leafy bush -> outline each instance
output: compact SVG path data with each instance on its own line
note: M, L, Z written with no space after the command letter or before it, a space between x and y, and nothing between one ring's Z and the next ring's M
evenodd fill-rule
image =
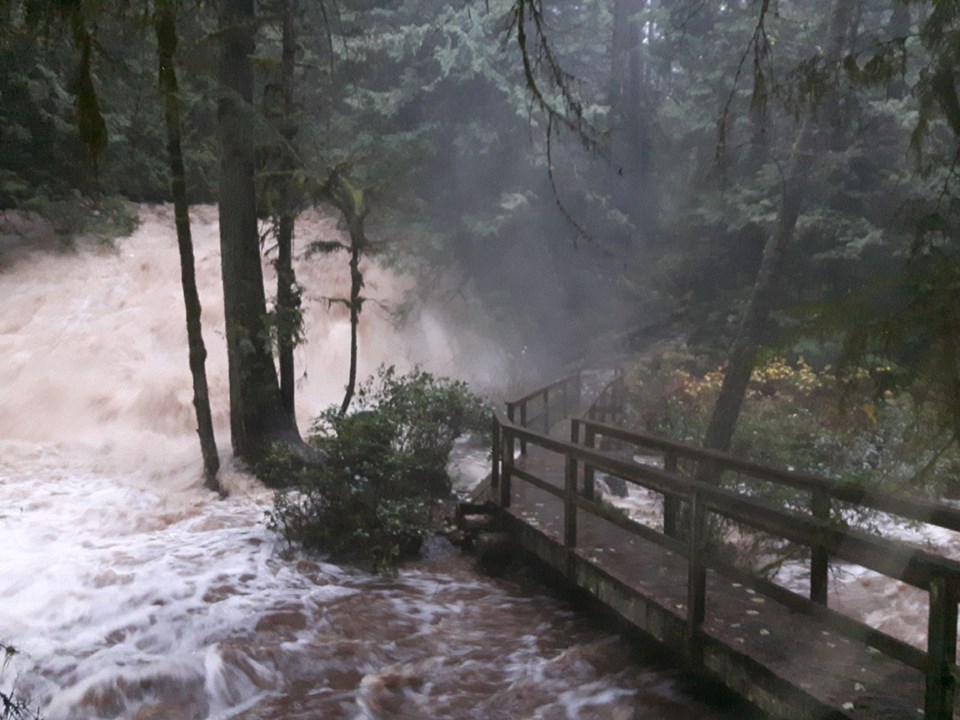
M489 408L461 382L440 378L419 370L401 376L391 367L382 369L358 388L354 412L342 417L334 405L315 420L313 443L328 455L324 465L301 467L281 450L274 451L257 468L263 481L283 488L276 493L273 509L268 513L268 524L289 540L306 548L329 552L333 557L376 569L385 569L418 550L423 539L434 529L432 501L450 495L451 483L446 466L455 439L463 433L485 431L489 426Z
M934 407L918 401L909 392L893 393L881 384L890 367L880 364L848 369L841 375L828 366L814 368L801 357L791 359L769 354L755 368L731 446L731 453L771 466L812 473L842 481L861 483L891 493L903 492L930 497L942 496L960 464L960 453L949 433L931 434L930 429L936 427ZM697 446L702 438L722 383L723 370L709 369L682 346L640 360L628 371L632 426ZM726 521L716 521L712 530L714 543L731 560L764 572L772 572L798 548ZM780 507L807 510L810 494L780 485L763 483L726 471L717 482ZM834 522L875 530L880 516L876 513L835 503Z
M765 464L819 474L841 480L863 482L892 489L912 482L919 489L935 493L942 488L956 455L956 448L944 447L947 437L931 437L931 408L914 400L908 392L896 394L878 387L876 378L882 378L887 366L849 369L841 377L828 365L816 370L801 356L791 360L775 355L763 358L753 372L730 452ZM634 426L684 442L698 444L706 428L723 379L722 369L706 369L682 347L637 362L627 374Z

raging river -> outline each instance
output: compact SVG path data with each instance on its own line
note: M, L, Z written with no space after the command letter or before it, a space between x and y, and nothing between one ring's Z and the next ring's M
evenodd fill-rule
M476 570L471 559L439 541L394 577L377 577L302 555L274 536L263 523L273 495L229 462L227 390L216 209L197 208L193 220L213 408L229 498L223 500L203 489L194 419L172 209L144 206L135 234L107 245L83 239L66 249L47 227L12 216L0 217L0 642L18 651L0 666L0 690L26 699L48 720L254 718L277 720L316 718L382 719L395 718L719 720L744 717L745 711L678 671L651 649L627 641L543 588L527 573L493 579ZM367 303L361 327L361 378L385 361L404 369L414 365L495 388L523 382L490 342L448 329L427 310L399 329L376 303ZM298 349L298 415L302 429L326 405L339 401L347 371L349 327L345 312L324 299L345 294L350 277L344 259L326 256L299 264L309 342ZM926 628L926 595L856 567L837 567L831 580L830 606L923 648ZM385 269L368 266L366 293L388 305L399 300L407 283ZM960 558L960 539L946 531L920 527L895 532L918 544ZM463 489L483 477L487 461L480 451L461 458L458 483ZM312 216L299 223L301 243L338 233L332 218ZM652 499L634 491L618 503L637 518L658 510ZM804 579L787 565L779 580L802 587Z
M230 494L225 501L204 490L195 435L172 209L141 207L142 224L133 235L106 246L83 240L67 250L40 227L0 229L0 641L19 651L3 668L0 689L26 699L49 720L111 718L272 718L575 718L716 719L742 716L735 708L719 705L663 660L626 642L523 577L491 578L476 571L471 560L439 542L431 544L424 558L389 578L368 575L296 553L273 535L262 522L272 494L227 462L221 478ZM327 404L338 400L346 374L349 330L346 318L329 309L321 297L343 293L348 276L345 262L332 258L301 264L309 343L298 351L300 427ZM427 312L401 330L369 304L361 335L362 373L385 361L491 382L499 382L495 350L451 336ZM193 219L213 406L222 458L229 455L226 372L215 208L198 208ZM387 302L398 298L402 284L387 271L369 267L368 292ZM301 225L300 238L336 233L332 219L316 217ZM482 472L474 458L465 482Z

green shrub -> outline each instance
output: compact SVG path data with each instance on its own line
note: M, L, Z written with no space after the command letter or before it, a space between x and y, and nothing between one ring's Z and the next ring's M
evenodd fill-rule
M891 490L912 484L912 490L937 494L943 486L956 459L956 446L942 449L948 438L930 435L933 420L931 406L916 402L908 392L878 391L873 377L887 368L860 368L840 378L827 366L817 370L799 357L792 361L773 355L763 358L754 370L731 446L731 453L769 465L819 474L839 480L861 482ZM704 434L722 382L722 369L704 370L683 347L638 361L628 372L633 427L697 445Z
M958 491L948 485L960 463L957 445L946 433L929 433L936 426L935 409L907 392L894 393L878 386L876 379L889 370L883 365L848 369L841 378L828 366L814 368L799 356L791 360L771 354L759 360L752 376L731 446L731 453L774 467L813 473L840 481L859 483L880 491L938 498L947 490ZM706 368L682 346L640 359L628 371L632 427L698 446L722 384L723 370ZM712 535L715 545L731 560L763 572L774 572L782 561L807 551L727 521L715 520ZM776 484L764 483L727 471L718 478L719 484L780 507L801 511L809 509L809 493ZM835 503L832 520L841 526L849 523L866 530L877 530L879 514Z
M328 455L324 465L303 467L281 449L271 453L258 467L258 475L269 484L283 487L276 492L273 510L268 512L268 524L285 537L307 549L328 552L335 558L379 570L393 566L404 557L416 552L422 541L434 528L433 501L450 495L451 483L446 467L455 438L467 432L485 431L489 426L489 408L461 382L436 377L419 370L400 376L392 368L383 368L359 387L353 413L341 417L336 407L329 408L315 421L313 443Z

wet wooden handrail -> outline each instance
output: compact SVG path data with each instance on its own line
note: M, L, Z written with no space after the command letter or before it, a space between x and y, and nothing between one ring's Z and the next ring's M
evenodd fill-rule
M548 434L553 423L558 422L569 416L580 404L582 393L582 371L578 370L519 398L506 402L507 415L510 421L526 428L538 427ZM522 440L520 446L521 454L527 450Z
M702 625L706 614L706 570L745 584L796 612L803 612L822 621L840 633L864 643L889 656L924 672L926 679L925 717L940 720L952 718L958 671L956 663L956 633L960 595L960 563L912 547L907 544L835 526L817 510L817 501L822 508L824 495L856 503L842 486L822 478L777 470L719 453L705 451L588 420L572 420L570 441L561 440L499 417L494 418L494 480L502 507L510 506L512 477L527 482L563 501L563 542L572 553L578 546L577 510L590 514L687 558L687 656L695 663L702 661L703 643ZM851 562L927 591L929 598L927 652L826 607L826 579L811 578L810 599L736 567L714 553L706 540L707 515L718 515L812 549L811 568L826 567L830 557ZM577 489L579 471L588 469L609 474L657 492L675 504L687 503L683 533L671 532L665 517L664 533L641 524L596 501L591 494ZM676 473L676 456L710 460L741 472L777 479L814 494L813 516L778 508L751 497ZM661 469L579 443L582 427L615 439L641 440L674 458ZM563 456L565 470L562 488L514 464L514 443L532 445ZM912 511L923 509L923 501L913 501Z
M938 503L922 499L904 497L876 491L858 483L833 480L822 476L772 467L722 452L687 445L651 434L628 430L609 424L584 419L580 423L586 436L600 436L631 444L635 447L658 451L665 460L672 457L674 461L680 458L701 462L710 462L718 471L729 470L762 481L811 492L822 492L828 497L858 506L876 510L960 532L960 510Z

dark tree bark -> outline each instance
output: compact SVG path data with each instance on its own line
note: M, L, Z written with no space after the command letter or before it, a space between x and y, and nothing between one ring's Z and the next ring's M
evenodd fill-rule
M339 168L334 168L322 191L340 212L346 222L350 239L350 263L351 285L350 299L345 302L350 312L351 334L350 365L345 393L340 410L341 416L346 414L355 392L358 358L358 334L359 320L364 300L361 294L364 283L364 279L359 267L361 258L370 245L365 234L364 224L368 210L361 190L356 189Z
M807 177L812 166L816 126L809 116L802 123L795 148L788 163L783 183L782 198L777 227L767 240L752 292L738 332L730 351L723 382L703 442L704 447L724 451L729 450L733 435L773 303L776 287L782 278L783 256L792 240L806 191ZM846 40L858 6L858 0L834 0L828 28L829 41L825 57L828 67L838 67ZM704 468L700 479L711 479L712 469Z
M351 330L350 363L346 391L340 410L341 416L346 414L355 391L357 375L358 353L358 334L359 318L363 301L360 294L363 284L363 278L359 268L360 257L364 234L361 217L357 231L351 230L351 257L350 261L351 291L349 303Z
M174 199L175 219L180 258L181 280L184 298L189 351L189 362L193 383L193 404L196 412L206 486L215 491L222 491L217 478L219 460L211 414L205 366L206 352L201 329L201 307L196 282L194 257L182 151L178 84L174 62L177 46L175 0L156 0L155 28L159 66L159 82L163 100L167 139L167 150L172 195Z
M220 186L219 199L221 266L223 278L230 392L231 436L234 453L239 457L254 463L276 442L303 448L294 418L284 408L273 361L259 248L254 183L254 155L255 139L252 104L253 80L251 57L255 49L254 37L255 23L253 0L222 0L219 25L221 48L220 73L221 94L218 103L220 147Z
M297 39L295 27L296 0L285 0L282 11L282 46L280 91L281 95L282 113L278 120L280 134L284 145L281 149L281 183L277 237L278 245L278 257L275 265L277 274L277 340L280 389L283 408L293 418L295 411L295 370L293 353L296 340L300 303L292 261L292 249L296 217L296 194L294 189L296 162L292 146L298 129L294 121L296 110L293 90Z
M632 223L641 237L654 235L658 212L658 202L655 190L653 152L654 144L655 112L649 65L646 61L642 29L636 14L647 5L647 0L615 0L613 8L613 30L611 46L611 73L608 100L611 110L611 157L615 171L612 192L614 204Z

